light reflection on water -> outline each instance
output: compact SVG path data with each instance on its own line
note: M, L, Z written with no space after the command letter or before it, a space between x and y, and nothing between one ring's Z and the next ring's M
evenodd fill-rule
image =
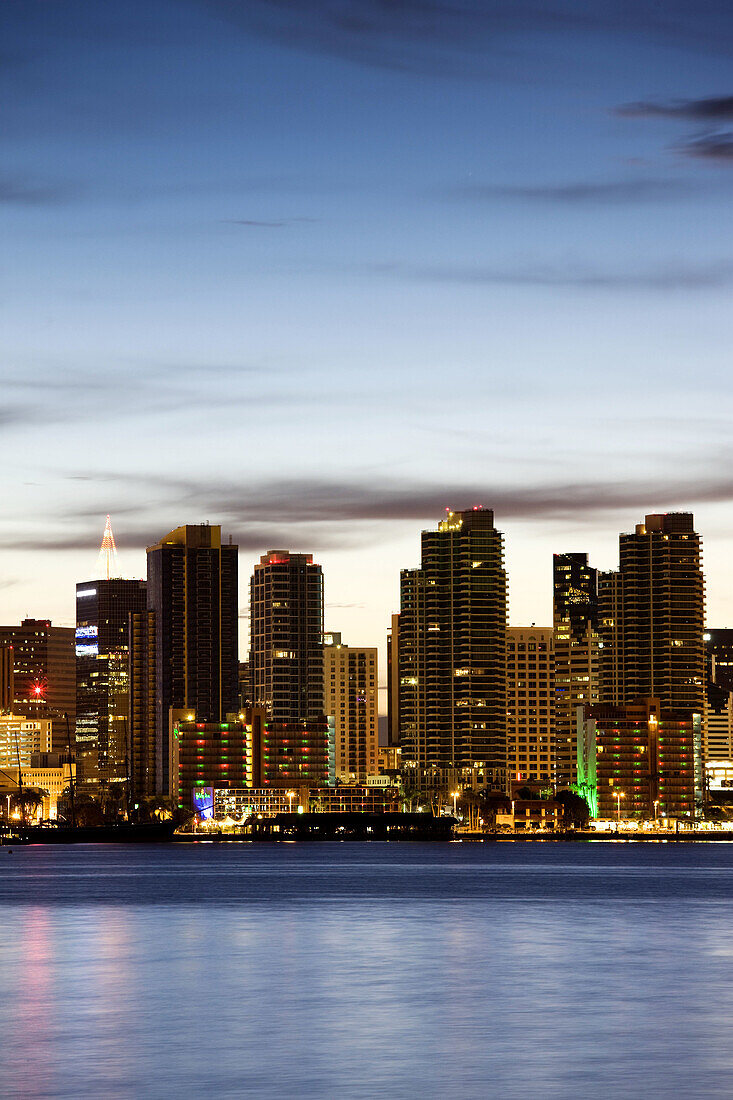
M709 845L455 845L367 844L43 848L0 850L0 1095L37 1097L210 1095L272 1097L540 1097L727 1097L731 1095L733 1000L731 889L733 885L733 848Z

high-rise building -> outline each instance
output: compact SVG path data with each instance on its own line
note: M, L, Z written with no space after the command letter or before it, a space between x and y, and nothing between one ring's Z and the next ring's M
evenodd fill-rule
M622 730L640 721L641 708L646 708L644 721L660 727L659 755L647 749L646 795L636 797L639 775L625 770L631 758L624 751L618 755L619 766L603 776L598 772L598 804L603 807L607 794L601 784L633 790L635 803L641 799L648 812L650 802L662 800L665 813L696 813L702 803L702 721L705 707L704 590L699 538L690 513L649 514L633 533L620 535L620 563L618 572L601 574L598 579L601 708L612 707L611 720Z
M78 584L76 588L76 742L77 782L81 789L94 791L127 782L129 762L129 616L144 610L146 605L146 583L142 580L104 578Z
M147 551L147 611L134 616L131 627L133 788L136 795L171 792L170 761L171 709L194 713L198 722L221 723L239 712L238 662L238 594L237 545L222 544L220 526L188 525L175 529Z
M554 669L554 641L552 628L514 627L507 629L507 747L508 766L512 785L521 786L527 783L547 787L553 783L555 771L555 741L553 733Z
M419 768L464 769L482 768L486 784L507 785L506 698L506 631L507 583L503 557L503 535L495 528L493 511L478 508L468 511L448 513L436 531L423 531L421 568L401 572L401 606L399 630L400 734L403 764Z
M323 671L323 577L320 565L314 563L311 554L292 553L286 550L272 550L260 558L250 582L250 621L251 643L249 659L250 680L254 706L265 708L274 724L286 724L321 718L324 714Z
M715 683L719 687L733 692L733 629L727 628L707 628L704 637L706 664L706 681Z
M378 658L376 648L355 648L342 643L340 633L326 633L324 637L324 695L327 714L334 717L335 739L335 777L342 782L362 782L369 776L378 774L378 720L377 687Z
M74 628L54 626L50 620L24 619L20 625L0 626L0 647L13 647L14 687L13 713L31 718L50 717L52 721L52 751L68 752L69 740L73 743L76 705L76 685Z
M399 702L399 686L400 682L399 665L399 630L400 614L392 614L391 619L391 626L388 632L386 646L387 664L387 742L389 746L398 746L400 733Z
M554 733L555 741L555 784L558 788L573 785L577 779L577 710L579 706L596 705L599 700L599 647L597 591L597 573L588 563L587 555L580 553L553 554L553 617L555 669Z
M662 708L702 713L704 704L704 581L701 568L700 539L693 526L693 517L690 513L649 514L633 533L620 535L620 567L615 577L602 576L604 583L599 585L599 616L603 644L602 663L613 668L613 676L603 675L602 702L621 706L644 698L658 698Z
M694 818L702 793L702 778L699 767L701 727L701 714L685 711L663 710L658 699L647 698L634 704L619 707L602 705L588 708L579 734L579 788L589 803L592 815L604 818L620 817L650 819L660 816Z
M14 699L14 655L12 646L0 646L0 711L11 713Z

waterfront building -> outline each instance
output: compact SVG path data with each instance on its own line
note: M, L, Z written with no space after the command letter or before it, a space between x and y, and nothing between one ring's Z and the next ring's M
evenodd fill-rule
M703 722L699 712L663 710L659 699L648 698L626 706L601 705L587 709L580 725L578 743L578 787L590 805L592 816L602 818L625 817L649 820L659 816L693 818L702 800L701 739Z
M378 774L378 695L378 657L376 648L359 648L346 645L341 640L341 634L331 632L324 635L324 693L326 713L334 718L335 752L335 778L341 782L363 782L367 776Z
M706 670L706 682L712 682L729 691L733 691L733 629L707 628L704 635Z
M16 794L22 781L22 787L40 791L42 798L39 817L43 820L56 820L58 812L58 801L64 793L75 782L76 766L68 754L49 752L33 752L30 757L29 766L21 768L19 777L17 765L8 766L0 771L0 800Z
M182 525L147 550L147 610L132 617L131 631L132 711L132 733L131 742L133 787L136 795L168 793L172 784L169 754L171 709L195 714L197 721L223 723L239 713L238 650L238 596L237 545L222 543L219 525Z
M580 553L553 554L553 616L555 683L554 715L555 769L554 781L557 788L570 787L577 781L577 707L596 705L599 701L599 656L597 571L588 565L587 554Z
M127 781L129 757L129 617L146 609L146 585L144 580L99 578L76 585L76 621L75 642L76 664L76 756L79 788L91 794Z
M513 788L529 784L539 788L552 786L555 772L555 739L553 733L553 709L555 682L553 629L549 628L526 627L512 627L507 629L506 681L507 685L507 753L510 781Z
M613 674L604 678L602 704L621 705L643 698L659 698L662 708L684 710L702 714L704 703L704 581L701 568L700 539L693 526L693 517L690 513L649 514L633 533L620 535L620 566L615 576L603 575L604 584L599 586L599 614L603 644L602 662L611 664Z
M699 535L694 530L693 516L688 513L650 514L631 534L621 534L619 571L598 577L599 627L601 638L601 705L636 710L654 699L665 725L664 754L670 760L677 756L688 764L679 772L687 785L684 791L663 782L658 795L666 804L666 813L688 813L690 805L699 813L702 803L702 725L705 708L704 589ZM613 777L634 791L633 800L638 803L636 767L632 773ZM653 789L656 782L652 768L648 785ZM674 747L675 730L679 733L680 743ZM636 715L630 714L627 721L634 723Z
M48 718L29 718L22 714L2 713L0 717L0 769L17 768L20 762L21 769L30 768L32 754L52 752L52 721Z
M194 713L172 709L170 713L170 766L171 784L170 795L179 807L189 809L195 805L194 796L203 788L216 788L220 789L252 787L259 778L258 754L260 749L264 711L250 711L225 722L200 721Z
M52 719L52 740L55 751L68 752L70 739L73 746L76 700L75 631L73 627L55 626L50 620L26 618L18 625L0 626L0 648L13 647L13 713L31 718L46 716Z
M423 531L421 567L402 571L399 634L399 709L400 741L404 765L420 772L429 768L462 772L480 768L486 784L504 787L507 780L506 708L506 611L507 597L502 534L495 528L493 512L480 508L462 512L449 512L435 531Z
M252 699L255 706L264 708L275 723L282 724L318 719L325 714L323 668L323 639L324 627L323 576L321 568L309 554L292 553L286 550L270 550L255 567L250 584L250 628L251 640L249 665Z
M333 727L324 715L318 717L289 723L279 723L269 719L264 724L259 752L256 752L256 767L254 785L263 787L324 786L334 783Z

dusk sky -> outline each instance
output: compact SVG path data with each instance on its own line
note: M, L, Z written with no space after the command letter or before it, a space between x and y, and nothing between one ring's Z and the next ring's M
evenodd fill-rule
M326 577L326 625L354 644L380 644L398 605L399 569L419 563L419 534L449 507L492 506L506 540L511 622L550 624L552 551L586 551L601 569L617 565L618 537L651 511L692 510L703 538L710 625L733 626L733 483L729 472L733 263L733 6L724 0L526 3L522 0L252 0L84 2L4 0L0 8L2 286L0 442L4 492L0 545L2 622L29 615L73 623L75 582L93 577L106 514L112 513L122 575L145 575L145 546L182 523L216 522L239 543L242 615L252 563L270 547L313 552Z

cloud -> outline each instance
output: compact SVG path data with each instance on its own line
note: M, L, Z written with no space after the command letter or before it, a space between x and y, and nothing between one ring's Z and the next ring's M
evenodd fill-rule
M692 181L669 179L639 179L631 180L576 182L564 184L551 184L530 186L512 185L471 184L451 191L452 196L483 201L501 200L548 203L567 205L616 204L621 205L648 202L671 201L693 194L698 188Z
M513 79L537 78L548 65L555 70L581 63L588 51L577 48L577 35L594 35L605 42L611 35L727 55L733 31L733 16L728 5L720 0L700 0L693 11L686 0L669 0L663 7L653 0L639 0L626 4L588 4L586 0L376 0L276 0L199 0L199 5L248 34L258 33L293 49L330 54L355 63L400 71L453 76L496 75L497 71Z
M433 527L448 509L468 510L478 505L493 509L498 528L509 522L540 523L567 521L590 525L610 516L633 523L646 512L694 508L705 503L733 503L733 478L713 473L681 480L677 478L651 480L609 479L590 482L561 480L533 486L496 483L430 485L414 481L371 482L291 479L264 480L256 484L227 484L215 479L184 480L120 476L116 479L141 501L149 500L152 486L156 492L155 506L140 504L137 510L111 502L94 509L84 507L44 516L44 527L37 532L6 534L0 542L2 548L92 552L99 539L106 510L138 515L114 527L120 550L140 550L157 542L168 530L187 522L218 522L242 551L260 554L275 546L315 552L380 544L389 525L410 523ZM725 469L724 455L719 468Z
M678 118L696 121L712 121L716 122L733 120L733 96L721 96L704 98L676 100L663 102L643 101L622 105L615 109L615 113L625 117L655 117Z
M733 162L733 131L703 135L679 144L675 147L677 151L689 157L720 162Z
M248 219L226 219L224 223L238 226L261 228L280 228L302 223L312 223L318 220L310 217L293 217L276 221L272 221Z
M71 185L59 183L41 183L28 178L8 176L0 176L0 205L29 206L27 207L53 206L65 204L77 197L79 193Z
M498 267L421 266L397 263L390 263L366 265L362 270L373 275L393 276L398 278L473 285L496 285L619 291L678 291L722 288L733 284L733 262L725 261L697 266L673 260L664 266L639 270L601 271L574 265L536 265L510 268Z

